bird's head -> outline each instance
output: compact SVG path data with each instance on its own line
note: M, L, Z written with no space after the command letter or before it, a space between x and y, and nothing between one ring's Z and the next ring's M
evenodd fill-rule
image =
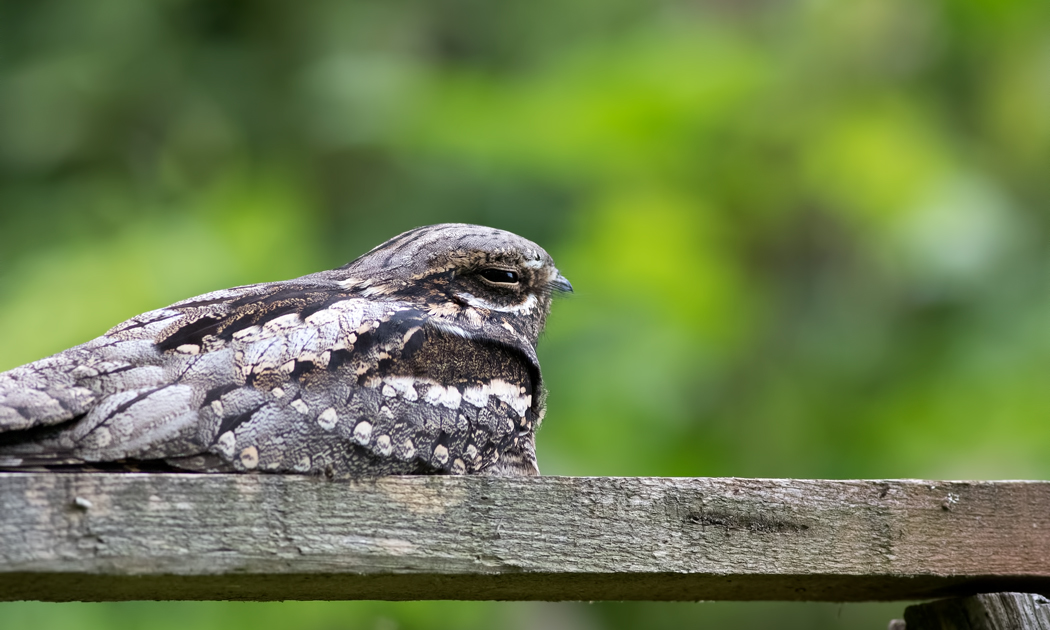
M515 338L535 345L549 312L553 292L572 292L571 284L558 271L549 255L538 245L511 232L470 224L438 224L407 231L385 242L339 270L342 287L368 297L406 302L429 314L437 324L456 334L502 339L509 333Z

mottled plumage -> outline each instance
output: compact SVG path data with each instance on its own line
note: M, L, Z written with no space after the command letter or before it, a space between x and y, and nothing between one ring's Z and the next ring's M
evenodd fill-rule
M443 224L407 231L341 268L286 281L238 287L202 295L129 319L95 340L0 375L0 469L71 466L162 467L200 471L261 471L315 473L338 477L406 473L453 473L537 474L533 435L544 415L545 397L535 346L549 311L552 291L572 290L543 248L502 230L462 224Z

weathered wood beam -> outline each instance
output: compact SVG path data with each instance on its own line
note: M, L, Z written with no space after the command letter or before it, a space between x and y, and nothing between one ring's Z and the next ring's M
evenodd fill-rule
M294 476L82 473L0 473L0 600L283 599L750 600L862 601L916 599L997 591L1050 592L1050 482L845 481L714 478L574 478L394 477L352 483Z
M967 597L946 599L908 607L905 612L905 630L1050 630L1050 601L1040 595L1021 593L992 593Z

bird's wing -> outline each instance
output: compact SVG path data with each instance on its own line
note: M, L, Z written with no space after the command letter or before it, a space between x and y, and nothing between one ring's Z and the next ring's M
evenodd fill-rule
M7 466L111 461L126 458L155 459L200 451L200 411L216 388L235 389L249 381L238 362L243 359L242 345L232 335L243 330L279 330L281 316L322 306L335 299L346 299L324 284L294 281L241 287L214 292L134 317L90 342L0 374L0 465Z

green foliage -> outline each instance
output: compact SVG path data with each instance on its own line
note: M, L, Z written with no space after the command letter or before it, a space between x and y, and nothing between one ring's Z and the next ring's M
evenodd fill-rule
M1050 475L1046 382L1050 369L1050 295L1047 284L1050 189L1050 5L1040 1L705 3L638 0L246 3L206 0L49 2L0 3L0 370L90 339L128 316L210 289L299 275L343 263L404 228L444 221L478 222L514 230L545 245L578 292L557 304L539 351L551 391L549 419L539 435L540 465L546 474L1002 478L1044 478ZM760 605L236 604L2 605L0 615L17 627L133 627L166 618L175 626L432 627L540 626L599 627L777 624L781 627L884 627L892 607L836 607Z

